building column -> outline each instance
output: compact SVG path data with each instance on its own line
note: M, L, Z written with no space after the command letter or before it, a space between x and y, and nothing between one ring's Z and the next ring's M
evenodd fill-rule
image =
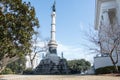
M108 12L108 10L104 10L102 16L103 14L103 24L109 26L110 22Z
M120 0L116 0L117 10L117 15L118 23L120 26L120 15L119 17L120 11Z

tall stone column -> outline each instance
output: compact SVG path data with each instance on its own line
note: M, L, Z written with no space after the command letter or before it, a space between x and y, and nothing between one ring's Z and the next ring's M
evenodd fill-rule
M56 36L56 15L55 2L54 5L52 7L51 22L51 38L49 44L48 42L49 52L51 54L57 54L57 49Z
M55 40L56 36L55 33L56 35L56 13L54 12L52 12L51 18L52 16L52 20L51 24L52 22L51 27L51 40L53 41L57 41Z

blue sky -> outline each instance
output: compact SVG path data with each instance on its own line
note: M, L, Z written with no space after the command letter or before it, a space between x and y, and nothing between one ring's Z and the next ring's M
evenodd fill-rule
M86 36L84 35L86 31L87 31L90 26L94 27L95 7L95 0L56 0L56 39L58 43L58 54L59 56L62 51L64 52L64 57L68 59L79 59L84 58L91 61L92 63L93 56L94 55L88 52L90 51L86 50L85 46L82 45L85 44L89 44L89 42L83 38ZM39 31L42 39L51 37L50 36L51 20L51 12L52 12L51 8L52 4L53 6L54 0L22 0L25 1L30 1L32 5L33 6L34 6L36 11L36 15L38 18L40 23L40 27Z

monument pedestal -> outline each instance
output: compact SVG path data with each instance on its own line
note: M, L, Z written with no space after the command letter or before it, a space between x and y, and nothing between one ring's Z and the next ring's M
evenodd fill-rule
M69 72L66 59L62 58L64 59L62 59L55 54L49 54L47 55L46 56L46 57L42 59L40 63L36 68L34 72L36 74L68 74Z

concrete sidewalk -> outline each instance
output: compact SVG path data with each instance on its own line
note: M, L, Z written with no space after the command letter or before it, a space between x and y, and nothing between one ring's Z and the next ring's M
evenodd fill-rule
M80 75L3 75L2 79L1 77L0 80L120 80L120 77L110 76L103 76L89 75L82 76Z

